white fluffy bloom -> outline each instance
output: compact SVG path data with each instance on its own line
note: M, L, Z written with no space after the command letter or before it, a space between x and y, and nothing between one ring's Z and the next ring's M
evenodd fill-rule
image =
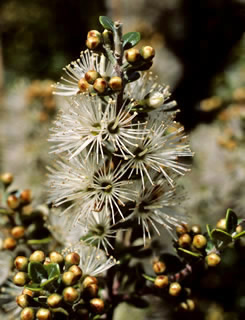
M61 82L56 83L53 87L55 88L54 94L65 96L71 96L75 95L79 92L78 81L85 76L85 73L91 70L95 70L103 77L109 76L113 76L115 72L113 67L110 61L103 55L99 55L89 50L85 50L87 51L81 52L80 58L68 65L63 69L67 75L65 77L61 77Z
M5 314L3 315L6 316L2 319L10 320L15 319L19 319L21 310L23 310L17 305L16 301L16 297L22 293L23 288L16 286L11 280L7 280L5 284L0 288L0 303L1 307Z
M10 254L6 252L2 251L0 253L0 268L1 272L0 279L0 286L6 281L8 277L11 270L12 258Z

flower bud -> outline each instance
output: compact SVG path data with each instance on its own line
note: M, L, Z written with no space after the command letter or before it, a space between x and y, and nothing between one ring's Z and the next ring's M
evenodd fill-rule
M157 276L154 282L154 285L158 288L162 288L160 289L167 287L168 285L168 276L162 275L158 276Z
M87 35L87 38L92 37L97 37L101 38L101 33L97 30L90 30Z
M216 226L217 228L225 231L226 229L226 219L224 218L222 219L221 219L217 222Z
M54 308L56 308L61 304L62 300L62 296L56 293L55 293L53 294L52 294L48 297L47 302L49 307Z
M208 266L213 267L217 266L220 262L221 260L220 256L215 253L209 253L211 254L207 255L205 259L208 265Z
M0 179L5 186L6 187L8 187L13 181L13 175L10 173L6 173L8 172L4 173L0 176Z
M49 254L50 262L53 263L62 264L64 262L64 258L63 255L55 251L54 251Z
M23 295L27 295L31 297L32 297L36 294L34 292L26 288L24 288L22 292Z
M192 242L195 248L200 249L204 248L206 246L207 242L206 236L205 238L202 234L197 234L199 235L195 235L193 239L193 242Z
M195 234L200 234L201 232L201 227L198 225L194 225L191 227L191 231Z
M80 267L76 265L74 265L70 267L68 271L73 273L75 277L76 281L80 279L81 278L83 273Z
M90 84L93 84L96 79L100 77L100 74L95 70L91 70L87 72L86 72L85 76L85 80Z
M78 86L81 93L88 92L90 86L88 82L83 78L81 78L78 82Z
M243 231L243 227L240 225L239 224L236 228L236 233L239 233Z
M24 205L30 204L32 199L31 196L31 190L27 189L25 190L23 190L20 195L20 199L21 203L26 204Z
M37 311L36 318L39 320L50 320L52 318L50 310L45 308L41 308Z
M166 268L166 264L163 262L161 261L157 261L153 263L153 271L157 274L161 274L165 272Z
M66 254L65 261L66 263L72 265L79 265L80 261L80 257L78 253L74 252L69 253L67 256Z
M71 303L78 299L79 294L77 290L74 288L72 287L68 287L63 290L63 297L66 302L70 302Z
M27 258L23 256L17 256L14 262L16 269L18 269L20 271L26 271L26 270L28 266L28 258Z
M126 59L128 62L133 64L134 63L138 61L140 57L140 53L138 49L132 48L126 51L126 56L125 54Z
M182 289L180 284L178 282L174 282L170 284L169 290L169 294L173 296L178 296L180 293Z
M179 237L178 242L180 247L187 247L191 244L192 240L189 234L188 233L184 233L186 234L183 234Z
M15 285L19 286L23 286L27 283L28 277L27 273L23 272L18 272L18 274L17 272L13 278L13 281Z
M101 42L100 38L96 36L92 36L94 37L88 37L86 41L86 45L89 49L93 50L98 47Z
M109 86L113 91L117 91L122 89L122 78L117 76L113 76L115 77L111 77L109 81Z
M27 307L23 309L20 315L20 319L23 320L34 320L35 318L34 310L32 308L28 307Z
M179 235L181 235L188 232L188 229L186 225L180 225L176 227L176 233Z
M102 34L103 40L106 45L111 45L113 36L112 32L106 29L105 29Z
M29 295L22 294L16 297L16 302L21 308L25 308L29 305L28 296Z
M107 88L107 83L105 79L103 78L97 78L94 83L93 88L99 93L104 93Z
M87 286L84 290L84 295L87 299L87 297L89 298L93 298L97 296L98 292L98 285L96 284L91 284Z
M22 226L18 226L14 227L11 231L12 236L17 239L21 238L23 237L25 232L25 228Z
M10 250L16 249L15 248L17 244L15 239L11 237L7 237L3 242L3 249Z
M141 48L140 53L143 59L146 60L152 60L150 59L154 58L155 54L155 52L154 48L153 48L150 46L145 46Z
M163 104L165 99L164 100L164 95L161 93L156 91L154 92L153 92L148 95L147 96L145 101L146 101L147 106L148 106L155 109L159 108Z
M188 311L188 306L186 302L181 302L179 305L179 309L182 311Z
M67 286L73 285L76 281L76 278L73 272L69 271L65 272L64 273L62 276L62 282Z
M18 198L14 195L9 195L7 199L7 203L10 209L15 209L19 207L20 202Z
M85 288L91 284L98 284L98 282L97 278L96 278L92 276L88 276L84 279L83 283L83 287Z
M44 262L45 258L45 255L43 251L37 250L33 252L30 257L29 260L33 262L40 262L40 263Z
M94 299L90 300L90 306L93 312L96 313L102 313L104 310L104 301L102 299L96 298L92 298Z
M189 311L193 311L195 308L195 302L191 299L187 299L186 301L188 308Z

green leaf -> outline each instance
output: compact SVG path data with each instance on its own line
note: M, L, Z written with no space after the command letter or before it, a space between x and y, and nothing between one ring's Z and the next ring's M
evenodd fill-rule
M125 49L129 49L133 47L138 44L138 43L141 39L141 34L138 32L130 32L128 33L127 33L122 36L123 44L123 48Z
M214 243L213 242L209 240L207 243L206 248L205 249L206 253L210 253L215 247Z
M111 20L112 19L106 16L100 16L99 19L100 24L106 29L112 31L114 31L114 22Z
M228 209L226 213L226 229L229 233L233 233L236 229L238 223L238 219L236 215L232 209Z
M24 286L26 288L34 292L38 292L43 290L40 286L40 284L34 283L30 284L28 284Z
M155 278L149 276L145 274L141 275L147 280L153 282L155 282Z
M223 230L219 229L213 229L211 233L213 239L216 240L222 241L227 244L232 241L232 238L230 234Z
M41 282L40 287L42 287L42 288L53 282L59 278L59 275L57 275L53 277L48 279L48 280Z
M125 75L125 79L126 79L128 83L138 80L140 77L140 73L132 70L128 70Z
M233 236L233 240L234 238L235 240L240 238L244 236L245 236L245 231L243 231Z
M48 274L48 279L50 279L56 276L59 276L60 274L60 268L58 264L56 263L51 263L49 264L44 266L44 267Z
M26 242L31 245L42 244L47 244L52 241L52 238L50 237L46 237L48 238L38 239L31 239Z
M210 226L208 223L206 226L207 232L209 236L209 237L212 241L212 236Z
M60 308L51 308L51 311L55 313L61 313L67 316L69 316L69 314L64 308L58 307Z
M30 262L28 265L28 274L31 279L36 283L41 283L41 281L48 278L48 275L45 269L44 268L43 264L42 264L38 262Z
M191 256L196 257L201 257L202 255L202 254L190 251L183 248L178 248L178 250L183 252Z

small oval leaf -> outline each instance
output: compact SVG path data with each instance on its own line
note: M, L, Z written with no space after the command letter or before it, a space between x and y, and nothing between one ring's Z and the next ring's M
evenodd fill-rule
M114 31L114 23L111 18L110 18L106 16L100 16L99 19L100 24L106 29L112 31Z
M209 236L209 237L212 241L211 229L209 224L206 225L207 232Z
M41 283L41 281L48 278L48 275L42 264L38 262L30 262L28 265L28 274L31 279L36 283Z
M226 213L226 229L229 233L233 233L236 229L238 223L238 219L235 213L232 209L228 209Z
M50 279L56 276L59 276L60 274L60 268L58 264L56 263L51 263L49 264L44 266L44 267L48 274L48 279Z
M127 33L122 36L123 44L123 48L125 49L129 49L135 46L141 39L141 34L138 32L130 32L128 33Z
M183 248L178 248L178 250L183 252L191 256L196 257L200 257L203 256L199 253L194 252L187 250Z
M213 239L216 240L222 241L227 244L228 243L232 241L232 238L230 234L220 229L213 229L211 233Z

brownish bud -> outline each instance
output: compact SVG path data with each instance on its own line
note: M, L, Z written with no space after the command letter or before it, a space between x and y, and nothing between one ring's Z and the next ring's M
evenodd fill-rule
M31 297L34 297L35 293L32 291L26 288L24 288L22 292L23 295L27 295Z
M9 195L7 199L7 203L9 207L9 208L14 209L18 208L20 203L19 199L14 195Z
M222 219L221 219L217 222L216 226L217 228L225 231L226 229L226 219L224 218Z
M49 307L54 308L60 307L58 306L61 304L62 300L62 296L58 294L54 293L55 294L52 294L48 297L47 302L49 306Z
M157 274L161 274L165 272L166 268L166 264L163 262L161 261L157 261L153 263L153 271Z
M179 236L183 234L188 232L188 229L186 225L180 225L176 227L176 232Z
M16 240L15 239L11 237L6 237L8 238L4 239L3 244L3 249L10 250L14 250L17 244Z
M33 252L30 257L29 260L33 262L40 262L40 263L44 262L45 258L45 255L43 251L37 250Z
M18 274L17 272L13 278L13 281L15 285L19 286L23 286L27 283L28 277L27 273L23 272L18 272Z
M145 46L141 48L140 53L143 59L146 60L152 60L150 59L154 58L155 54L155 52L154 48L153 48L150 46Z
M201 229L200 225L194 225L191 227L191 231L195 234L200 234L201 233Z
M157 276L154 282L154 285L158 288L166 288L168 285L168 276L162 275L158 276Z
M81 278L83 273L80 267L76 265L74 265L70 267L68 271L72 272L74 274L76 281L80 279Z
M169 290L169 294L173 296L178 296L180 293L182 289L180 284L178 282L174 282L170 284Z
M91 284L87 286L84 290L84 294L86 298L93 298L97 296L98 292L98 285L96 284Z
M100 74L95 70L89 70L91 71L86 72L85 76L85 80L90 84L93 84L94 83L96 79L100 77Z
M243 227L240 225L239 224L236 228L236 233L239 233L243 231Z
M87 38L92 37L97 37L101 38L101 33L97 30L90 30L87 35Z
M62 280L65 285L68 286L75 284L76 280L76 278L73 272L69 271L65 272L64 273L62 276Z
M41 308L37 311L36 318L39 320L50 320L52 317L50 310L45 308Z
M194 236L193 241L194 242L192 242L195 248L200 249L204 248L207 244L207 241L206 236L205 238L202 234L198 234Z
M25 190L23 190L20 195L20 199L21 203L25 204L26 205L31 203L32 199L32 197L31 190L27 189Z
M23 309L20 315L20 319L23 320L34 320L35 318L35 314L33 309L29 307L27 307Z
M14 227L11 231L12 236L17 239L19 239L23 237L25 232L25 228L22 226L18 226Z
M191 244L192 240L191 236L187 233L186 233L184 234L183 234L179 237L178 242L178 243L180 247L187 247Z
M94 83L93 88L99 93L104 93L107 88L108 85L107 84L106 80L103 78L97 78Z
M22 294L16 297L16 302L22 309L27 307L29 305L29 301L27 300L29 300L28 295Z
M90 87L89 83L83 78L81 78L78 82L78 87L81 93L88 92Z
M63 297L66 302L70 302L71 303L78 299L79 294L77 290L74 288L72 287L68 287L63 290Z
M89 49L93 50L99 46L101 42L100 38L96 36L92 36L94 37L88 37L86 41L86 45Z
M43 261L43 265L49 265L51 262L49 257L46 257L44 263Z
M126 51L126 56L125 54L126 59L128 62L133 64L134 63L138 61L140 57L140 53L138 49L132 48Z
M122 89L122 83L123 85L122 79L121 77L115 76L113 77L111 77L109 81L109 86L113 91L117 91Z
M14 262L16 269L18 269L20 271L26 271L28 266L28 258L27 258L23 256L17 256Z
M187 299L186 302L188 306L188 310L191 311L193 311L195 308L195 302L191 299Z
M104 310L104 301L102 299L96 298L92 298L94 299L90 300L90 306L93 312L96 313L102 313Z
M79 265L80 261L80 257L78 253L74 252L69 253L67 256L66 254L65 261L66 263L72 265Z
M205 259L208 265L208 266L213 267L217 266L221 261L221 260L220 256L215 253L209 253L211 254L207 255Z
M10 173L6 173L8 172L4 173L0 176L0 179L2 182L6 187L10 185L13 181L13 175Z
M88 276L84 279L83 283L83 287L85 288L91 284L98 284L98 282L97 278L96 278L92 276Z
M62 264L64 262L64 258L63 255L55 251L54 251L49 254L50 262L53 263Z

